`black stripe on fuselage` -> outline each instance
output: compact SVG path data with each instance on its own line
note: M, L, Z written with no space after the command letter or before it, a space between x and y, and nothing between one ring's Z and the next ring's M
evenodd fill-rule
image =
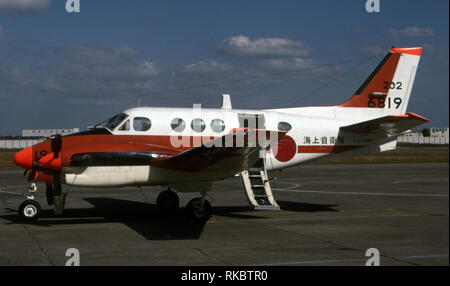
M74 154L71 158L70 167L79 167L102 166L142 166L149 165L151 160L165 155L153 153L135 152L100 152L96 153L92 153Z

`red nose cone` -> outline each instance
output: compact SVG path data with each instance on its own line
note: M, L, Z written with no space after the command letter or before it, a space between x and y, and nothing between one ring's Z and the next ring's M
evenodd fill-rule
M17 165L26 169L32 169L32 163L33 165L32 158L32 147L30 147L16 153L14 157L14 163Z

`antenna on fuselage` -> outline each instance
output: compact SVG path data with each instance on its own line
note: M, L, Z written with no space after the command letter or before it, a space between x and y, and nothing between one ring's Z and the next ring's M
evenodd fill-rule
M141 105L141 96L139 96L138 99L138 103L137 107L140 107Z
M230 96L229 94L223 94L222 96L223 98L222 109L232 109L231 101Z

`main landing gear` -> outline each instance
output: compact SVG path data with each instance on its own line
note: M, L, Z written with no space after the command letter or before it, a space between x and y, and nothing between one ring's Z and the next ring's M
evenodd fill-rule
M206 198L206 194L204 191L201 195L201 197L192 199L187 205L185 209L186 214L189 219L193 221L206 221L210 218L212 213L212 209L211 205ZM159 209L163 212L167 214L173 214L178 210L179 206L179 199L177 194L169 188L168 189L160 193L157 198L157 205Z
M189 219L193 221L206 221L210 219L212 212L212 208L210 203L205 199L206 195L206 193L202 193L202 196L199 198L195 198L190 201L189 202L186 207L186 212Z
M177 211L179 207L179 199L177 194L169 188L167 190L163 191L158 195L157 200L157 205L160 210L165 213L173 213Z

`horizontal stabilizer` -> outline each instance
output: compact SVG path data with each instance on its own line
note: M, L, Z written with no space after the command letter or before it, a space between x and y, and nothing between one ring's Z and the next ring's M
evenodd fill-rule
M407 113L402 115L390 115L366 121L342 127L340 129L345 132L360 133L383 133L391 136L400 134L414 127L429 121L429 120L416 114L412 113Z

